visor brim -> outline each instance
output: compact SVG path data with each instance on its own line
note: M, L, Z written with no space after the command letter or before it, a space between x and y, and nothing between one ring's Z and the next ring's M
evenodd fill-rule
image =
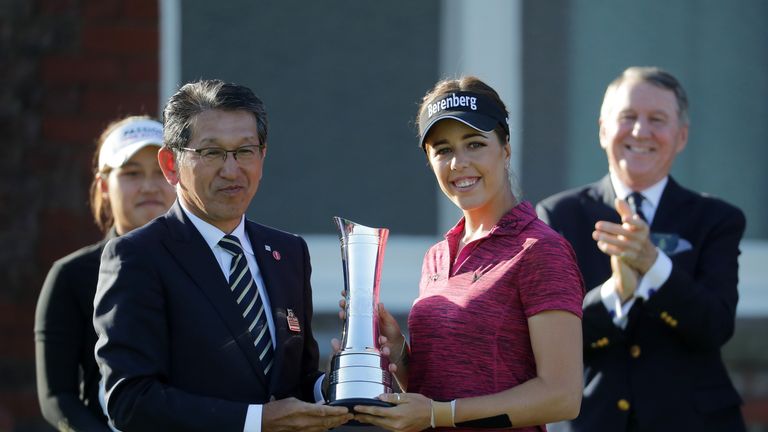
M435 118L423 129L420 141L420 146L424 148L424 141L432 127L442 120L450 119L458 121L478 131L488 133L493 131L499 123L498 120L484 114L475 112L459 111L445 111Z

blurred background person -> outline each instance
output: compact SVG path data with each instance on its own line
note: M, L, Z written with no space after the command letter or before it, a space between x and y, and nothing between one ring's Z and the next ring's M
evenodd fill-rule
M676 77L656 67L629 67L607 86L599 118L599 143L606 154L609 171L600 181L544 199L536 208L541 218L572 242L587 288L583 317L585 386L580 416L568 425L559 425L552 430L609 432L640 431L657 432L686 430L739 432L746 430L740 409L741 400L727 373L721 357L721 348L733 335L736 318L739 244L745 229L745 216L739 209L719 199L684 188L669 175L675 158L686 148L689 130L688 101L686 92Z
M175 190L165 179L158 164L157 153L162 144L162 124L146 116L131 116L109 124L99 138L93 160L94 174L90 190L90 204L95 221L106 237L98 243L83 248L55 262L49 272L41 290L35 316L36 366L38 398L43 415L48 422L59 430L90 431L109 431L98 397L100 374L94 358L95 333L92 323L94 294L96 289L101 252L107 241L143 225L166 211L175 200Z
M357 420L392 430L420 430L430 427L485 428L519 428L526 431L542 431L546 422L572 418L578 414L582 385L581 318L584 291L573 251L565 240L538 219L531 204L518 199L513 192L509 169L511 155L506 107L494 89L472 76L439 82L424 96L419 112L420 145L443 193L463 212L463 218L424 256L419 293L407 318L411 341L410 348L395 319L381 306L381 334L394 372L405 393L380 395L381 399L396 405L392 408L355 406Z

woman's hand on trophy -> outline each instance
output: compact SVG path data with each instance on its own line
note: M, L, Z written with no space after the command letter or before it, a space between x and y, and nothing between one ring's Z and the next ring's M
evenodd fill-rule
M379 344L381 353L388 358L389 362L388 369L395 378L401 389L407 388L408 379L407 379L410 351L405 337L396 319L387 310L382 303L378 303L379 329Z
M385 336L379 336L378 340L380 349L379 351L383 357L387 357L389 363L388 368L391 374L396 374L397 370L397 361L400 359L396 351L394 360L392 353L397 349L393 349L394 345L390 344Z
M342 299L338 302L340 310L338 314L338 315L341 320L345 320L346 318L346 291L342 290L340 294L341 294Z
M340 340L336 338L332 338L330 342L332 350L331 353L331 357L341 351L341 342Z
M389 394L382 394L377 398L395 405L388 408L372 406L354 406L355 415L354 419L360 422L374 425L392 431L404 432L419 431L429 428L431 424L431 400L423 395L415 393L393 393Z
M399 324L392 314L391 315L385 307L383 303L379 302L378 305L379 329L379 334L386 337L394 344L397 343L402 343L404 337Z

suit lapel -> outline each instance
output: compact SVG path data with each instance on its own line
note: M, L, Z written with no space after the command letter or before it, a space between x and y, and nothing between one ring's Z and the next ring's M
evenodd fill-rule
M589 191L590 197L597 203L603 204L601 205L587 206L586 209L595 213L587 220L594 221L604 220L616 223L620 223L620 217L615 208L615 202L616 194L611 183L609 175L607 175L598 182L593 183Z
M682 219L678 216L685 210L685 204L687 200L687 195L682 187L677 184L671 176L663 192L651 226L651 232L662 232L680 234L679 223Z
M678 228L679 214L683 209L687 200L686 191L670 176L667 185L664 190L655 213L651 227L651 231L670 232L677 232ZM595 210L601 213L594 220L606 220L616 222L620 222L620 218L615 210L614 202L616 195L611 183L609 175L607 175L598 182L594 183L589 192L591 197L596 201L601 202L611 211L606 215L605 208L599 208Z
M163 241L179 265L190 277L209 300L249 361L256 375L266 384L266 378L258 359L258 355L246 327L245 323L229 289L228 283L223 274L213 253L201 235L184 213L177 202L166 215L171 236Z
M596 193L600 198L600 199L608 208L614 209L615 207L614 203L616 195L610 180L610 175L606 175L599 182L595 183L595 187L594 189Z

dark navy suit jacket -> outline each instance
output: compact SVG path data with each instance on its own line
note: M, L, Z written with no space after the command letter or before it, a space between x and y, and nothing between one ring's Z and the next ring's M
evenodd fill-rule
M745 218L740 210L720 200L684 189L670 177L650 227L653 235L664 240L674 267L669 278L648 301L637 300L629 313L627 326L624 330L616 326L600 298L600 285L611 276L609 257L600 251L591 236L596 221L621 222L614 208L615 193L607 175L601 181L547 198L536 207L539 216L572 243L589 293L585 296L583 325L584 343L585 387L580 416L560 430L621 432L626 430L630 415L637 431L741 431L745 429L740 412L741 400L731 382L721 359L720 348L732 337L735 322L739 244L745 228Z
M211 431L242 431L248 404L268 402L271 397L279 399L292 396L313 402L313 387L318 375L318 347L311 330L312 298L310 283L310 261L306 244L300 237L247 221L245 227L267 290L276 332L275 364L269 382L265 377L250 333L213 253L177 203L166 214L144 226L108 243L103 253L95 302L94 322L99 338L96 347L96 357L105 380L109 413L117 428L126 431ZM299 319L300 331L291 331L286 318L289 310Z

